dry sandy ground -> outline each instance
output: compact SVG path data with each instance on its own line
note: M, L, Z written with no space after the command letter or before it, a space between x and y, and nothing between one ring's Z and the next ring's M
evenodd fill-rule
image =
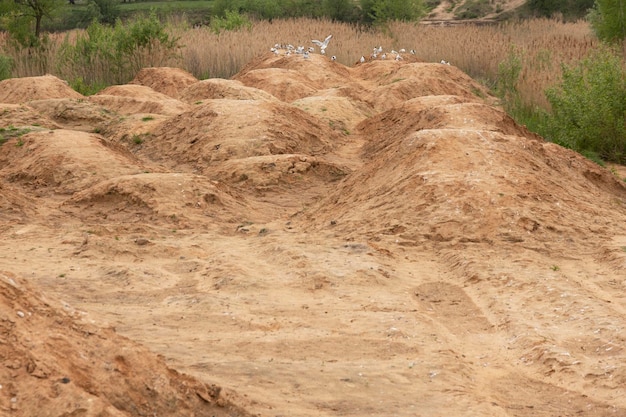
M54 76L0 82L0 120L9 139L0 147L1 315L0 415L132 416L144 415L376 416L625 416L626 412L626 190L621 166L610 171L532 134L501 111L483 88L453 66L409 61L374 61L347 68L320 55L284 57L268 53L252 62L231 80L198 80L177 68L147 68L129 85L112 87L93 97L80 97ZM31 128L21 137L14 129Z
M455 22L455 13L460 10L463 10L468 3L477 3L471 0L441 0L437 6L432 10L428 14L422 23L431 23L435 22L440 23L451 24ZM480 19L472 19L472 22L483 21L488 21L500 18L504 15L509 14L525 4L527 0L494 0L490 1L493 12L481 17Z

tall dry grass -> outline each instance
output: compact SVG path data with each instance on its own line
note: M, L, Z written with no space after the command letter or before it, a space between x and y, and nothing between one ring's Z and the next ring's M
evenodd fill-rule
M518 87L522 101L526 104L536 104L545 108L547 104L544 94L545 88L558 82L563 64L571 65L579 61L593 49L597 47L599 42L592 33L589 24L585 22L565 23L556 20L542 19L536 19L525 21L483 26L472 25L438 26L411 25L404 23L396 23L391 29L400 44L410 43L419 40L414 47L423 60L437 62L444 58L457 66L472 77L493 85L497 82L500 64L510 59L513 54L519 56L521 61L521 69Z
M440 62L443 58L473 77L493 86L497 82L499 64L510 58L511 54L520 56L522 65L518 87L522 101L527 104L535 104L543 107L547 105L543 90L559 81L561 65L576 63L599 44L586 22L566 23L556 20L540 19L497 25L428 25L396 22L385 32L355 28L350 25L320 20L297 19L287 21L257 22L250 31L228 32L216 35L205 29L188 30L180 34L184 44L183 61L185 68L198 77L231 77L255 56L266 51L276 43L311 46L311 38L320 38L333 33L333 38L327 51L329 55L336 55L339 62L351 66L363 55L368 57L375 46L382 46L385 50L414 49L419 58L427 62Z
M229 78L256 56L267 51L276 43L312 46L311 40L332 34L333 38L327 50L327 55L336 55L339 62L351 66L364 54L367 58L375 46L381 46L387 50L404 48L408 50L415 49L419 58L427 62L438 62L443 58L473 77L494 86L498 76L498 66L514 53L521 57L522 66L518 87L521 99L525 103L547 106L544 94L545 88L558 82L561 65L577 62L598 44L586 22L566 23L555 20L542 19L488 26L468 25L437 26L395 22L385 31L365 29L325 20L294 19L255 22L251 30L231 31L215 34L208 28L190 28L184 25L171 26L170 31L180 38L181 48L178 58L169 60L165 65L181 67L199 78ZM57 46L65 35L53 35L42 59L35 59L26 52L12 50L6 47L6 38L0 38L4 53L12 56L16 63L14 75L20 77L50 73L65 79L72 74L63 74L64 63L58 61Z

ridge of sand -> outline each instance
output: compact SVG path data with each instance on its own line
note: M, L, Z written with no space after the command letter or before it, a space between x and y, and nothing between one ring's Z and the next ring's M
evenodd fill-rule
M54 76L0 82L4 121L35 130L13 130L0 147L0 230L3 234L0 285L3 340L0 410L24 417L43 407L59 415L112 416L148 415L433 416L449 415L509 417L571 415L592 417L626 415L626 339L626 187L623 167L603 168L526 130L497 107L487 91L453 66L406 61L372 61L346 68L320 55L283 57L268 53L256 58L231 80L198 80L176 68L144 69L130 85L112 87L98 96L80 99ZM23 103L10 93L12 88L50 93L22 93Z

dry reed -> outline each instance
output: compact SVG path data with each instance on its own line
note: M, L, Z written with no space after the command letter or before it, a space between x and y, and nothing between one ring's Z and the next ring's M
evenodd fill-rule
M180 25L169 30L179 38L182 46L179 58L168 61L167 65L180 67L187 70L199 78L230 78L257 55L267 52L275 43L312 46L311 40L333 34L333 38L327 50L327 55L336 55L338 62L351 66L363 55L368 57L375 46L381 46L387 50L404 48L416 50L418 58L426 62L438 62L445 59L475 78L492 85L497 81L499 64L510 58L513 52L521 57L522 67L518 87L523 103L547 106L544 94L545 88L558 82L561 65L576 63L599 44L586 22L566 23L554 20L540 19L497 25L462 25L438 26L395 22L384 32L323 20L294 19L255 22L250 30L229 31L216 34L206 27L196 28ZM64 37L60 35L52 35L44 58L38 64L24 52L4 49L4 53L12 56L16 60L15 76L26 76L50 73L63 78L71 74L63 74L63 65L57 61L56 47ZM1 38L0 43L7 44Z

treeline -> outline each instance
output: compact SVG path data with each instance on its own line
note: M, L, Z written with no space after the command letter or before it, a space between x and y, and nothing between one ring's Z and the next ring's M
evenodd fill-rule
M213 15L219 18L225 17L229 11L247 15L256 19L268 20L284 18L304 17L313 18L328 18L335 21L353 23L376 24L392 20L409 21L417 21L427 12L427 4L421 0L215 0L213 6Z
M521 12L526 14L530 17L549 17L560 16L565 20L569 20L571 21L585 18L588 13L594 6L595 0L527 0L526 4L522 8Z
M423 17L440 4L441 0L215 0L212 14L219 18L224 18L229 11L247 15L252 18L266 20L282 18L304 17L313 18L327 18L341 22L370 24L383 23L390 20L415 21ZM595 0L529 0L515 12L502 17L512 18L557 17L570 21L584 19L594 6ZM482 17L487 14L498 10L498 6L487 0L469 0L456 11L455 18L460 19L473 19Z

